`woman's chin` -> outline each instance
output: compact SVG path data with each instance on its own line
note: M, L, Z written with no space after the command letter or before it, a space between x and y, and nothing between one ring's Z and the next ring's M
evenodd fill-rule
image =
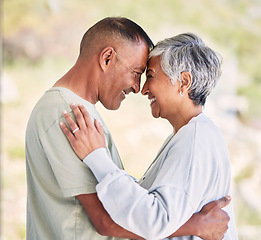
M160 114L153 111L151 113L154 118L159 118L160 116Z

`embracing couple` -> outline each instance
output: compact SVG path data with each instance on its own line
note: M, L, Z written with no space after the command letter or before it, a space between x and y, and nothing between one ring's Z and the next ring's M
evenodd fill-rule
M29 120L26 133L27 207L27 239L74 239L105 240L121 238L134 239L203 239L210 240L225 239L236 240L237 236L230 194L230 164L226 144L220 132L202 110L207 97L215 86L221 74L221 61L215 52L205 45L199 37L190 33L182 34L163 40L154 46L151 40L141 27L127 18L104 18L90 28L83 36L80 47L80 53L75 65L46 92L36 105ZM166 140L152 164L138 183L123 170L123 166L110 132L94 105L100 101L106 109L115 110L119 108L127 93L139 93L141 76L146 70L146 81L140 92L148 97L153 117L167 119L174 129Z

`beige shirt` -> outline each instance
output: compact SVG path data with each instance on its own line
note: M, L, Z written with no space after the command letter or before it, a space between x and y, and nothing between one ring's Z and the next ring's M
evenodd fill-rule
M123 168L120 158L110 133L94 105L83 99L69 90L64 88L52 88L46 92L36 105L29 120L26 132L26 162L27 184L27 231L26 236L28 240L37 240L41 239L46 240L73 239L82 240L116 239L115 238L102 236L97 233L83 207L76 197L77 195L95 193L95 189L97 182L92 173L87 166L78 159L71 147L66 137L60 129L59 122L64 121L62 113L65 110L72 112L69 104L74 103L84 105L92 117L99 120L103 126L106 137L108 152L117 166Z

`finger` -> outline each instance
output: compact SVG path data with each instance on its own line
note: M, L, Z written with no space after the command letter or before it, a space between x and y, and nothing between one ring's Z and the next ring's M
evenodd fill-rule
M68 128L63 122L60 122L60 127L63 132L66 136L70 142L71 143L75 138L74 134L72 134L72 133Z
M71 106L71 108L73 111L76 118L77 123L78 123L80 129L84 129L86 126L84 118L82 112L80 110L78 105L77 107L77 105L73 103L69 106Z
M94 127L94 124L92 119L85 107L83 105L79 105L79 108L83 115L83 117L87 126L90 127Z
M101 135L104 135L104 132L102 127L100 123L97 119L95 119L94 124L96 128Z
M217 200L219 207L222 208L226 207L231 201L231 197L230 196L226 196L222 198L218 200Z
M65 110L64 109L63 114L65 119L69 126L72 131L73 131L78 128L78 126L74 121L69 113Z

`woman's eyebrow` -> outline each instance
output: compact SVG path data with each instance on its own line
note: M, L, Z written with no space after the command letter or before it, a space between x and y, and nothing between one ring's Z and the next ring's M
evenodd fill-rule
M147 69L146 72L147 73L152 72L150 73L154 73L155 72L151 69Z

